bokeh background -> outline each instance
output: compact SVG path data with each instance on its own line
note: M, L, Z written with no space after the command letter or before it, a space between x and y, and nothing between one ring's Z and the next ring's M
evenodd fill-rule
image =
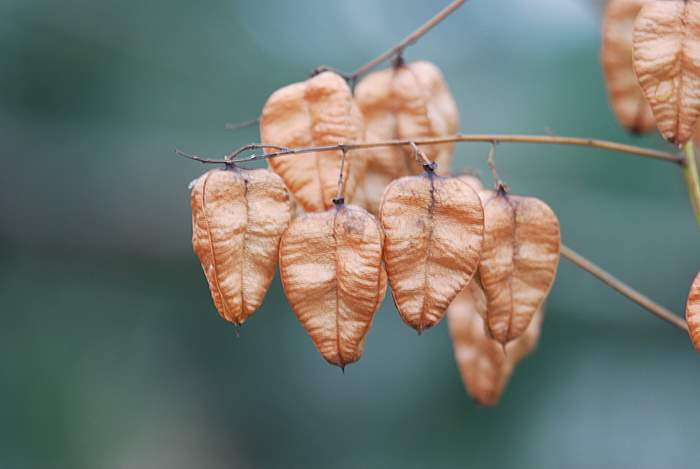
M200 164L175 157L174 147L214 157L259 138L255 129L231 133L223 125L257 116L267 96L276 88L301 79L320 63L350 71L385 50L447 3L418 0L289 1L185 0L0 0L0 468L450 468L455 467L550 468L697 468L700 360L684 334L648 314L563 260L550 300L539 350L519 366L499 408L479 408L463 391L444 323L420 337L403 325L388 299L369 334L363 359L342 373L324 362L292 314L276 279L262 308L236 337L233 328L218 317L191 245L188 183L205 170ZM428 58L442 67L462 112L462 131L589 136L666 149L659 137L633 138L619 128L609 110L598 59L600 6L591 0L473 0L405 53L408 60ZM565 242L679 314L700 260L698 235L679 168L661 162L589 149L503 144L498 149L499 171L516 192L542 197L559 213ZM458 145L455 169L474 168L486 175L487 144Z

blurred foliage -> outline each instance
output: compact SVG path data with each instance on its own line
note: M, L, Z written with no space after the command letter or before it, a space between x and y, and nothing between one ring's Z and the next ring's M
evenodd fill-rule
M276 280L261 311L243 328L240 339L215 313L201 270L191 250L187 183L205 168L173 156L175 146L214 157L258 138L256 131L226 132L223 124L253 118L272 89L300 79L320 63L351 70L393 44L439 8L433 1L401 0L334 2L135 0L5 0L0 3L0 136L3 146L0 180L0 468L171 468L532 467L696 468L697 390L700 386L700 363L686 337L562 261L538 352L521 364L499 408L479 408L463 393L444 323L420 337L402 324L389 301L384 305L367 340L365 357L343 374L323 362L291 312ZM631 138L618 127L608 108L598 62L598 13L588 2L571 0L472 1L406 53L406 59L428 58L441 66L461 107L463 132L540 133L597 137L662 148L659 137ZM565 242L680 314L690 282L700 263L698 237L679 170L671 165L583 148L499 145L497 159L501 175L515 191L542 197L560 214ZM455 169L472 167L486 175L487 145L459 145Z

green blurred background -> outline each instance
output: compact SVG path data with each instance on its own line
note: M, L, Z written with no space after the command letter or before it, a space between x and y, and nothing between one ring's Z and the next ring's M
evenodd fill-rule
M201 165L175 157L174 147L215 157L258 138L256 131L226 132L223 123L255 118L269 93L324 63L349 71L388 48L446 3L415 0L296 1L180 0L0 0L0 360L0 468L448 468L455 467L550 468L697 468L700 361L685 335L609 290L563 260L550 300L539 351L520 365L499 408L479 408L464 394L444 323L420 337L402 324L389 299L383 306L368 337L364 359L342 373L322 360L290 310L276 279L263 306L236 337L233 328L218 317L191 245L188 182L205 170ZM618 127L609 109L599 66L599 7L586 0L473 0L407 52L406 59L431 59L442 68L462 111L462 131L589 136L665 148L658 137L631 138ZM666 163L588 149L503 144L498 149L499 170L514 191L544 198L560 216L565 242L680 314L691 279L700 266L700 241L679 169ZM486 175L487 144L463 144L457 148L456 168L475 168Z

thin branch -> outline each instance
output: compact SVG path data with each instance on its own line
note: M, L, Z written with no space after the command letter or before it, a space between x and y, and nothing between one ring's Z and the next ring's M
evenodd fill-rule
M467 0L455 0L429 20L413 32L407 36L400 42L396 45L357 69L350 75L350 79L354 81L358 78L377 66L386 61L401 55L405 48L415 43L421 37L434 27L440 23L451 14L464 4Z
M243 129L252 127L258 125L260 121L260 117L256 117L258 118L247 120L242 122L236 123L225 123L225 130L235 131Z
M336 198L332 200L335 205L340 205L344 204L344 171L347 152L344 148L342 151L341 161L337 186Z
M694 145L691 141L685 147L685 162L683 170L687 185L688 193L698 225L700 226L700 171L696 157Z
M658 317L670 323L680 329L687 332L688 328L687 323L683 319L664 307L660 305L641 293L635 290L600 267L580 255L566 246L562 244L561 249L561 255L583 270L589 273L605 284L639 305Z
M496 149L496 143L492 141L488 154L487 163L492 173L492 176L495 182L495 189L500 193L507 193L509 190L509 186L502 181L498 173L497 168L495 161Z
M683 166L686 158L677 154L601 140L571 137L520 135L483 134L473 135L457 134L449 136L417 140L393 140L376 142L346 143L332 145L309 147L291 148L264 154L255 154L242 158L233 160L234 163L241 163L292 155L341 150L352 150L396 146L427 145L445 143L476 142L497 143L521 143L584 146L640 156L674 163ZM209 163L226 163L227 161L208 160ZM238 149L235 153L241 153Z

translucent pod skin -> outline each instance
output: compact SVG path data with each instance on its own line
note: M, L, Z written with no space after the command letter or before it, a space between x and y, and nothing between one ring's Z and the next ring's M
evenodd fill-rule
M686 307L686 320L688 324L689 334L693 344L697 351L700 352L700 271L695 278L690 289Z
M685 144L691 138L700 114L700 3L696 0L654 0L645 4L636 19L633 36L634 66L641 87L650 105L661 133L670 142L679 145Z
M260 126L261 140L265 144L294 148L313 146L325 146L362 141L364 137L364 121L345 80L334 72L323 72L303 82L288 85L274 92L263 107ZM306 212L321 211L332 208L332 200L336 193L342 155L340 150L304 154L303 156L289 155L268 159L269 168L281 176L294 198ZM351 194L364 176L366 159L360 150L347 152L343 178L345 192Z
M283 287L292 309L320 353L328 362L343 368L348 364L355 362L362 356L365 338L371 326L372 321L385 295L387 283L386 275L382 262L383 234L376 219L362 208L349 205L342 205L324 212L304 214L294 220L282 237L279 254L280 270Z
M275 273L279 241L290 220L290 197L282 181L276 174L264 169L249 170L233 168L211 170L200 177L195 183L191 193L192 221L193 231L192 240L193 248L201 263L217 310L223 318L237 325L241 325L260 307Z
M539 309L523 334L517 339L504 346L491 338L483 319L487 314L485 294L477 282L473 280L455 299L449 307L447 312L449 332L452 339L455 358L466 390L480 405L493 406L498 403L517 364L521 360L535 349L539 339L544 310Z
M649 132L657 126L651 109L641 89L634 70L632 41L635 19L644 4L651 0L609 0L604 15L601 54L601 60L611 106L620 124L632 133L639 134Z
M364 116L366 125L366 141L398 140L416 140L455 134L459 129L459 115L457 106L438 68L429 62L415 62L369 74L357 86L355 95L358 105ZM413 149L409 147L383 147L367 150L367 173L363 183L367 208L373 213L377 213L384 189L393 180L403 176L420 174L421 166L416 161ZM448 175L453 154L453 143L421 146L428 157L438 164L437 173Z
M502 345L519 337L527 328L532 318L543 303L555 280L560 254L560 229L558 219L549 206L535 198L510 195L495 191L482 191L478 193L482 200L484 211L484 239L479 268L480 277L488 302L487 324L491 334Z
M484 216L480 199L474 190L457 178L439 176L429 172L419 176L408 176L395 180L386 188L380 209L380 220L385 233L384 258L395 304L404 322L420 332L437 324L443 317L447 308L454 298L470 281L476 271L482 246Z

